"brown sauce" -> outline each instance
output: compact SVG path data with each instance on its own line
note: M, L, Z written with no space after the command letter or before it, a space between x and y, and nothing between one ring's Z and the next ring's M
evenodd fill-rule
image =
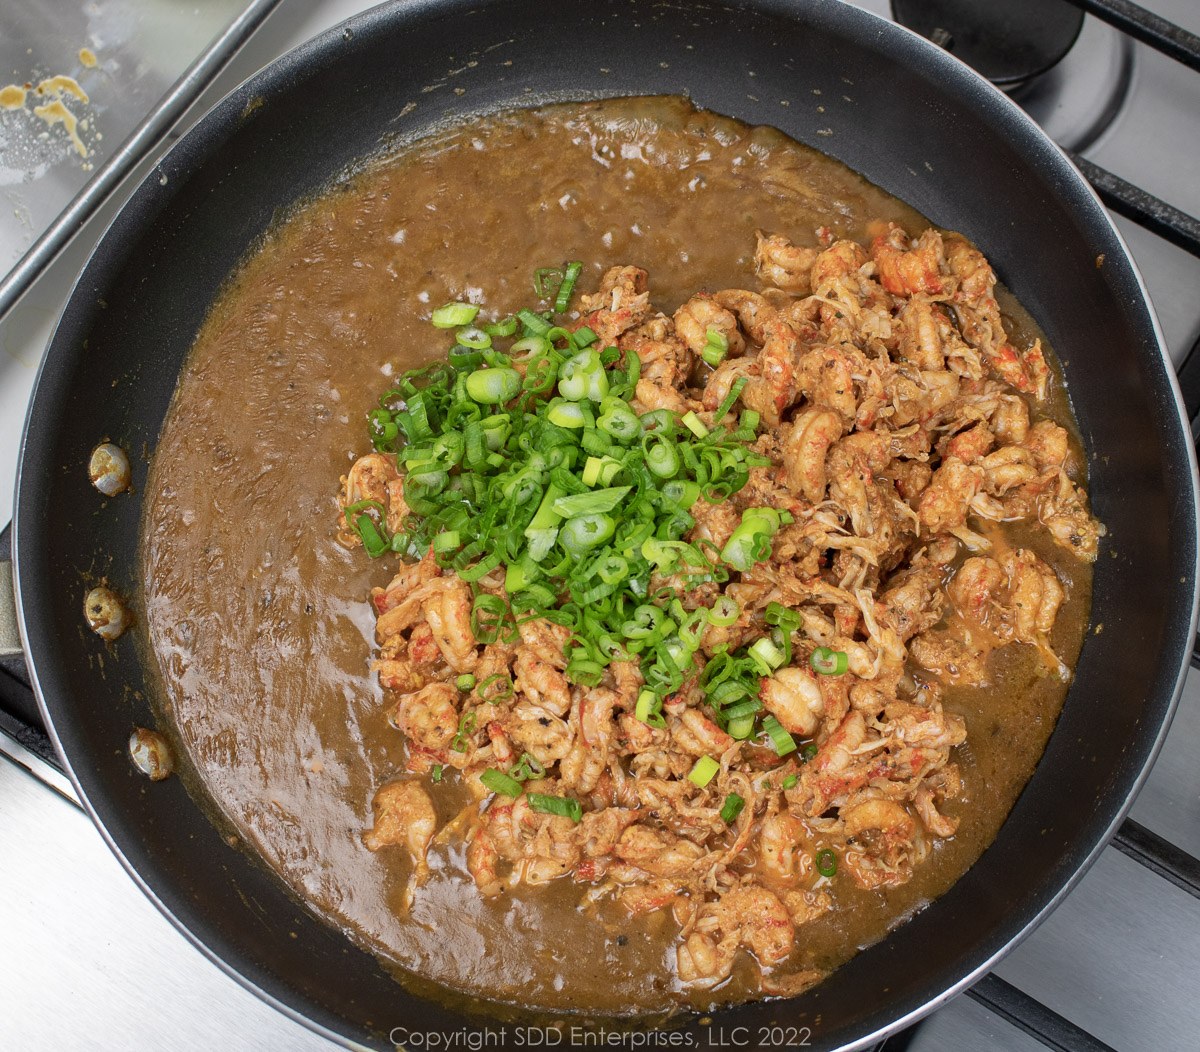
M632 262L649 270L656 308L670 312L696 290L753 287L754 230L763 228L811 245L817 225L862 242L869 220L890 219L917 235L928 222L842 165L775 132L697 111L682 99L656 98L567 105L480 119L374 163L318 199L297 206L232 278L197 338L155 455L142 529L143 583L149 635L162 675L161 703L184 755L228 821L292 890L350 937L396 967L458 991L541 1008L620 1013L666 1010L683 998L674 975L674 923L666 913L631 919L613 904L580 905L586 888L564 880L483 901L465 871L462 844L452 838L431 853L432 876L407 916L400 905L409 868L404 851L369 853L361 842L375 788L404 769L403 737L387 724L383 692L368 669L375 619L364 597L395 570L335 544L335 480L369 447L364 418L388 378L445 351L427 324L432 307L469 298L497 317L528 303L531 272L572 258L589 261L579 287L592 289L607 266ZM990 843L1042 753L1066 690L1042 674L1033 647L1012 645L994 655L991 688L948 690L945 708L966 716L969 740L956 751L966 789L945 811L962 819L958 835L940 842L909 884L871 893L835 877L838 909L799 929L797 967L833 968L947 889ZM1051 640L1072 665L1088 622L1091 569L1033 533L1016 537L1053 566L1070 591ZM697 1008L758 995L741 968L722 989L693 995ZM1030 346L1038 331L1014 300L1002 300L1018 349ZM1056 380L1050 411L1074 432L1065 394ZM443 823L456 810L442 793Z

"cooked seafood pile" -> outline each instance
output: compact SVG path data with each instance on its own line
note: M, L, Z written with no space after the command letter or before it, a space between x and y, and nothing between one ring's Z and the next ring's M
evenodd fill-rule
M1013 522L1042 532L1081 559L1094 561L1102 528L1090 515L1070 437L1041 407L1053 378L1038 342L1020 351L1008 342L988 261L962 237L929 229L914 241L890 224L866 248L818 229L816 248L760 234L755 258L762 289L697 294L670 316L654 311L646 271L616 266L560 327L549 310L476 326L476 307L448 303L432 319L457 333L447 364L408 375L370 418L376 451L359 459L342 482L340 541L406 560L387 586L375 589L378 678L390 696L389 718L407 742L407 770L377 789L367 849L410 851L415 866L407 894L419 896L434 836L465 838L467 865L481 895L498 896L517 883L578 882L581 898L615 897L631 915L670 910L678 924L677 971L681 984L711 988L726 979L743 951L755 958L767 993L795 993L822 976L788 964L806 923L837 907L842 881L868 889L900 885L957 826L953 803L961 782L952 752L968 735L963 719L942 709L943 686L986 683L992 650L1019 643L1034 648L1048 675L1070 676L1049 642L1065 587L1044 560L1009 540ZM450 781L467 785L477 801L441 832L433 798ZM565 314L579 267L538 279L558 314Z

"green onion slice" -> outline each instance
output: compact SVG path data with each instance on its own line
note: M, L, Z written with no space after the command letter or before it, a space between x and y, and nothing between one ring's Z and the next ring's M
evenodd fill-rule
M709 430L699 418L694 411L690 411L681 418L681 422L698 438L704 438L709 434Z
M563 313L567 310L574 287L582 268L582 262L570 262L567 267L555 299L554 309L556 313Z
M515 334L519 325L518 319L514 316L510 316L500 321L490 324L484 324L480 326L483 332L493 338L505 338L510 337Z
M498 404L510 401L520 393L522 384L521 375L513 368L487 368L470 373L466 378L465 385L466 393L473 401L484 404Z
M431 547L435 553L441 553L459 547L460 543L460 536L458 531L451 530L434 536Z
M764 637L757 640L750 648L750 654L761 662L765 668L764 675L768 675L783 665L786 657L774 644L769 638Z
M748 740L753 734L754 730L755 718L754 714L746 714L728 718L727 733L736 740Z
M451 743L451 750L459 752L466 752L466 736L473 731L476 723L476 716L474 712L464 713L460 719L457 732Z
M492 337L482 328L472 325L459 328L456 334L456 339L461 346L476 350L491 348Z
M730 596L721 594L715 602L708 615L708 622L716 626L724 627L733 625L741 615L741 610L737 602Z
M565 522L559 532L559 541L568 552L577 553L592 549L608 541L615 533L615 521L611 516L604 514L585 514L574 516Z
M515 799L521 795L522 787L520 782L499 770L493 769L487 769L480 774L480 781L487 788L493 792L511 797Z
M787 608L776 602L769 602L764 612L764 619L767 624L780 627L789 632L799 630L801 623L801 618L796 612Z
M777 755L783 756L795 750L797 746L791 735L787 732L773 715L769 715L763 718L762 725L771 740Z
M530 778L540 778L546 773L542 764L534 757L527 752L523 752L519 760L508 772L510 777L520 782L524 782Z
M552 503L553 510L558 514L565 517L605 513L616 509L633 487L626 486L594 490L590 492L561 496Z
M563 282L563 270L555 268L540 268L534 271L533 286L535 295L540 299L550 299L554 297Z
M390 545L384 538L377 527L366 514L358 516L353 525L362 540L365 549L370 557L375 558L390 550Z
M580 348L588 347L598 339L598 335L588 326L580 326L574 333L574 341L576 346Z
M456 684L457 688L461 691L470 691L475 687L476 679L473 674L464 674L457 677Z
M450 302L434 310L431 319L433 326L440 328L454 328L468 325L472 323L480 308L473 304L458 302Z
M748 381L748 377L739 377L732 385L727 395L720 404L713 418L714 424L719 423L732 408L741 394Z
M534 793L528 793L527 798L530 807L533 811L570 818L573 822L578 823L582 817L582 806L577 799Z
M837 873L837 858L834 852L828 848L818 851L815 857L815 862L818 873L825 877L831 877Z
M727 797L720 811L720 818L727 824L731 824L741 812L745 805L745 801L738 793L730 793Z
M479 696L490 703L495 704L511 696L514 692L513 682L509 676L498 673L487 677L478 684L477 691Z
M702 756L697 761L687 776L690 781L697 786L702 788L708 785L720 769L719 763L710 756Z
M661 700L653 690L643 689L639 694L635 710L635 718L649 725L660 728L666 726L666 722L661 710Z
M785 791L794 788L798 782L798 778L795 774L791 774L783 778L782 787Z
M530 335L544 336L551 331L552 327L545 319L538 314L528 309L522 309L517 312L517 317Z
M818 647L813 652L810 658L810 665L815 672L824 675L840 675L846 672L848 667L848 654L843 651L835 651L827 647Z

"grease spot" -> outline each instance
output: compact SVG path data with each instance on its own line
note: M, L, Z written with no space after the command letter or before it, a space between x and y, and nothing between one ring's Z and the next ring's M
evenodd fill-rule
M85 103L89 102L89 97L79 84L71 77L64 75L58 75L41 81L35 90L38 95L46 95L50 94L57 95L68 94Z
M77 119L66 108L60 99L34 108L33 113L49 126L61 123L65 129L78 154L82 157L87 157L87 150L77 131Z

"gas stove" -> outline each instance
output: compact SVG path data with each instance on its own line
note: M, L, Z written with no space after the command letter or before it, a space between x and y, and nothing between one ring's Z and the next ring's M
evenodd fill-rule
M335 1047L257 998L209 961L174 929L133 884L76 803L66 778L40 757L38 738L6 715L0 688L0 926L8 952L0 957L0 1039L6 1049L33 1050L69 1044L97 1051L164 1046L184 1052L213 1049L326 1050ZM1172 730L1117 842L1111 845L1050 918L997 966L990 976L913 1027L879 1045L888 1052L1200 1049L1200 767L1193 742L1200 740L1200 674L1187 682ZM1200 73L1081 9L1105 8L1143 37L1157 31L1160 46L1178 46L1182 38L1152 24L1149 30L1130 25L1127 0L859 0L858 5L888 18L898 17L1001 83L1069 151L1118 215L1116 218L1147 284L1186 394L1200 403L1200 224L1146 199L1146 192L1193 216L1200 215ZM7 522L22 418L41 355L67 292L131 180L97 211L0 324L0 524ZM286 0L183 115L182 130L229 89L285 50L364 8L355 0ZM214 34L240 4L215 5L207 12L152 9L169 33ZM1200 34L1200 4L1196 0L1147 0L1152 13ZM111 1L89 3L84 13L106 10L131 17L126 6ZM0 229L1 267L12 265ZM177 55L177 73L192 56Z

